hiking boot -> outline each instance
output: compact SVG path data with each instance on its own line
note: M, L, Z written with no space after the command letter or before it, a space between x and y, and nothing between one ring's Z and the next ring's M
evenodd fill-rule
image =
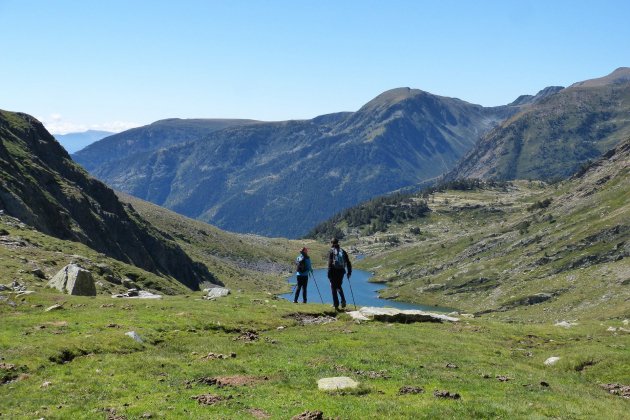
M341 311L340 310L338 306L334 306L335 311L337 312Z
M342 308L346 308L346 302L342 302L341 305Z
M294 300L293 303L298 303L298 301L296 300Z

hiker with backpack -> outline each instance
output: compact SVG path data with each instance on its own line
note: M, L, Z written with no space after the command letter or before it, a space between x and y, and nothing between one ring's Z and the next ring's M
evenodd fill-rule
M307 292L308 276L310 272L312 275L312 267L310 258L308 254L308 249L304 247L300 250L300 254L296 259L296 267L297 285L293 302L297 304L300 291L302 291L302 297L303 303L307 303Z
M340 247L337 237L331 240L331 248L328 257L328 278L330 282L334 307L338 312L340 300L342 309L346 307L346 299L342 288L343 278L346 273L346 267L348 279L350 279L352 272L352 267L347 252Z

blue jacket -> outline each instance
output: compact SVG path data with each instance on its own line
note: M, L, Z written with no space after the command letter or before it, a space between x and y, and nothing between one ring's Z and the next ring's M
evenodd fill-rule
M302 272L297 271L295 275L302 276L308 276L308 272L312 272L312 268L311 261L310 257L300 254L296 259L296 266L301 259L305 258L306 271Z

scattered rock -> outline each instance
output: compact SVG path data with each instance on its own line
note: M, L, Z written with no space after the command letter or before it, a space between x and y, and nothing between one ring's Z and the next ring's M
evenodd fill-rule
M57 273L47 284L48 287L54 288L70 295L89 296L96 296L96 288L94 280L90 271L86 270L75 264L68 264Z
M258 340L259 336L257 332L253 331L249 331L243 332L243 333L234 339L234 340L238 340L248 342L253 342Z
M560 357L552 356L545 360L544 363L545 366L552 366L556 364L560 359Z
M566 328L570 328L579 324L571 322L565 321L561 321L556 323L555 322L554 326Z
M133 288L134 289L130 289L125 293L112 295L112 298L121 298L142 299L161 299L163 295L154 294L147 291L137 289Z
M359 383L348 377L332 377L328 378L323 378L318 381L318 388L321 390L331 390L352 389L358 387Z
M436 398L458 399L462 398L461 397L460 394L456 393L451 394L449 391L443 390L435 390L433 394Z
M46 388L52 385L52 382L48 381L46 381L41 384L40 388Z
M141 337L134 331L131 331L124 334L127 336L128 336L134 340L139 343L143 343L143 341Z
M204 395L194 396L190 398L197 400L199 404L204 405L212 405L224 400L230 399L233 397L231 396L223 397L218 395L206 394L202 394Z
M229 355L214 353L210 352L205 356L200 359L206 360L225 359L231 358L235 358L237 354L233 352Z
M226 288L220 287L213 287L215 288L205 289L204 288L204 292L208 291L206 296L204 296L204 299L209 300L224 297L230 294L230 290Z
M548 382L544 381L541 381L540 384L542 387L548 387L550 386Z
M425 392L423 388L421 387L408 386L404 386L399 389L398 394L399 395L413 394L417 394L424 393Z
M375 320L385 322L397 322L401 323L424 322L442 322L446 321L451 322L458 322L459 319L445 315L417 310L403 310L392 308L363 307L356 311L351 311L347 312L352 318L358 321L364 321Z
M630 385L623 385L616 383L612 383L608 384L602 384L601 386L611 394L620 396L626 399L630 399Z
M141 417L142 418L148 419L153 418L153 415L150 413L143 413Z
M53 305L45 309L45 312L47 312L55 310L59 310L63 309L63 304L64 306L65 302L62 303Z
M508 377L503 375L498 375L497 374L496 379L501 382L506 382L512 379Z
M41 269L38 268L31 270L31 272L35 277L42 279L46 279L46 275L45 274Z
M452 363L447 363L445 367L448 368L454 369L458 369L458 366Z
M323 420L323 412L321 411L306 411L302 413L297 415L296 415L291 418L291 420Z
M488 379L491 378L491 375L487 374L482 374L482 378L484 379Z

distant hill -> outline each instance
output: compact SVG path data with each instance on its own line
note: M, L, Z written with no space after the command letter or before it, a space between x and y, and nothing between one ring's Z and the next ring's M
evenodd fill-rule
M177 244L167 238L134 211L132 207L121 203L111 189L90 176L70 159L69 155L36 119L26 114L0 111L0 209L14 217L46 234L62 239L80 242L103 254L160 275L172 277L189 288L196 290L201 282L216 282L214 276L201 264L193 262Z
M54 137L65 149L69 153L74 153L97 141L113 134L113 132L94 130L89 130L82 132L71 133L65 134L55 134Z
M132 129L113 135L94 143L72 155L73 159L79 163L90 172L110 162L123 160L141 154L158 150L176 144L196 140L214 131L223 129L231 126L253 124L254 120L226 119L180 119L175 118L157 121L149 125Z
M555 91L527 107L484 136L475 147L445 178L449 180L466 177L503 180L520 179L537 179L548 180L568 177L587 161L596 159L604 152L613 147L630 134L630 68L618 68L606 77L576 83L565 89Z
M237 124L205 134L199 127L169 127L162 122L116 134L72 156L94 175L116 189L163 206L182 214L208 222L230 231L255 233L270 236L298 237L307 233L312 226L344 208L376 195L423 182L447 171L487 132L500 122L521 109L520 105L486 108L457 99L438 96L420 90L399 88L381 94L357 111L325 115L311 120ZM124 152L124 147L130 147L138 153Z

